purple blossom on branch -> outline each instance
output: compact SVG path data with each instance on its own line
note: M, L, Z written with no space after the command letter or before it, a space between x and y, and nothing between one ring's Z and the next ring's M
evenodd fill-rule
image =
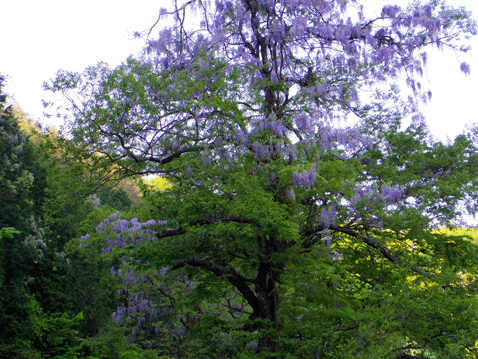
M280 121L264 119L260 122L259 128L263 131L264 130L268 130L279 137L282 137L287 135L288 134L288 130L286 126Z
M384 17L394 18L400 13L401 9L400 6L396 5L387 5L382 8L381 16Z
M333 251L332 257L333 261L342 260L344 259L344 255L336 251Z
M323 224L325 228L329 228L331 225L335 225L336 223L336 217L337 209L335 204L333 204L328 208L323 208L321 211L320 216L320 220Z
M92 237L88 234L85 235L80 237L81 241L85 241L89 238Z
M293 174L292 180L293 184L297 187L302 187L308 189L312 188L315 185L316 177L315 167L312 167L308 172L306 171L297 173L297 172Z
M310 132L312 128L311 124L311 120L309 116L303 113L299 113L294 119L294 121L298 129L306 133L308 133Z
M470 75L471 73L471 69L469 64L465 62L462 62L460 66L460 70L466 75Z
M368 209L370 205L376 205L387 206L395 204L400 201L403 197L404 193L404 189L398 185L393 186L389 185L383 185L380 190L374 185L359 185L355 190L355 195L350 201L351 207L356 208L359 203L367 207ZM378 227L380 227L379 223L374 224Z
M157 318L159 314L159 310L154 302L139 295L129 294L129 300L126 306L119 306L116 311L112 315L112 319L118 326L124 318L128 322L130 322L134 319L135 324L133 328L131 339L135 334L137 330L143 326L143 324L151 324Z
M274 152L274 147L275 146L271 145L254 144L251 146L256 159L270 159L272 156Z
M107 238L108 238L108 246L103 249L103 253L109 253L113 250L114 246L121 249L130 244L140 245L146 242L151 242L156 241L156 232L151 228L157 225L162 226L166 225L168 221L160 220L157 221L152 219L142 223L136 218L134 218L130 221L125 220L118 217L118 213L110 215L97 226L96 230ZM82 242L86 240L91 236L88 234L81 237Z
M386 185L382 187L381 192L382 197L388 205L396 203L402 198L404 191L399 185L393 186Z

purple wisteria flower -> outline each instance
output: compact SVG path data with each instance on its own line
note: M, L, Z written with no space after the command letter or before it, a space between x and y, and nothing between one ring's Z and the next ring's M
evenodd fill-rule
M119 231L127 231L129 228L129 222L126 220L120 220L118 224L119 225L118 228L119 226Z
M271 145L254 144L251 146L254 153L256 159L270 159L272 156L274 152L274 147L275 146Z
M159 316L160 310L156 304L151 300L143 297L137 294L131 294L130 292L128 302L126 306L123 305L118 307L116 311L112 315L112 319L116 325L120 325L123 320L129 323L134 323L132 331L129 340L133 340L138 330L145 324L151 325L155 319Z
M312 188L315 185L316 177L315 167L312 167L308 172L306 171L298 173L294 173L292 179L293 184L297 187L302 187L308 189Z
M404 191L399 185L394 186L390 186L386 185L382 187L381 191L381 195L387 204L392 204L396 203L402 198Z
M355 190L355 195L350 201L352 206L356 207L355 206L361 202L367 205L373 205L378 203L381 199L381 195L374 186L370 185L359 185Z
M381 15L383 17L395 18L400 12L401 10L400 6L396 5L385 5L382 10Z
M81 241L85 241L92 236L89 235L91 234L87 234L85 235L80 237Z
M288 130L286 126L280 121L268 120L269 119L264 119L260 122L259 126L260 130L265 131L263 130L268 130L273 133L279 137L282 137L287 135L288 134Z
M163 267L165 268L161 268L160 271L159 271L162 276L165 277L170 268L168 267Z
M136 218L131 219L130 221L119 218L118 213L116 213L111 215L100 223L95 229L107 239L108 246L101 251L105 254L111 253L114 247L122 249L129 245L129 244L140 245L146 242L153 242L157 240L156 233L153 227L157 225L162 226L166 225L168 221L162 220L155 221L157 220L152 219L142 223ZM91 236L88 234L81 237L81 241L85 241Z
M139 230L142 226L142 225L138 220L137 218L133 218L130 222L132 226L131 228L131 232L132 230L133 232Z
M209 167L210 166L212 161L211 160L208 156L205 155L203 156L202 157L203 166L205 167Z
M341 260L345 259L344 258L343 254L340 253L336 251L333 251L332 257L333 261L336 261L340 259Z
M466 75L470 75L471 73L471 69L469 64L465 62L462 62L460 66L460 70Z
M320 216L320 220L324 226L325 228L329 228L331 225L335 225L336 223L336 216L337 208L335 204L331 204L330 208L323 208L321 211Z
M375 228L380 229L384 229L384 223L383 212L387 213L396 209L394 205L403 200L404 193L404 189L398 185L384 185L379 189L377 185L360 185L355 190L355 196L350 201L350 206L353 211L357 211L356 215L365 223Z
M295 116L294 121L298 129L306 133L308 133L310 132L312 128L310 116L302 113Z

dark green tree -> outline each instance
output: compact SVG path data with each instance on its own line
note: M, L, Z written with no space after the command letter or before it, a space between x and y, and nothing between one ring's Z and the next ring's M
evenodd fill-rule
M26 286L30 269L33 263L39 260L45 245L43 241L43 234L38 222L43 202L45 187L45 172L41 166L33 146L20 129L12 108L7 103L7 97L2 91L5 78L0 75L0 224L0 228L15 228L15 231L3 236L0 242L0 320L3 324L0 329L0 337L2 341L1 355L7 355L9 346L28 329L24 320L28 316L23 306L28 302Z
M97 196L101 201L101 205L107 205L118 210L125 211L129 210L131 208L132 202L128 197L126 191L121 188L114 188L98 193Z
M42 139L41 133L34 134L36 127L31 122L25 123L25 119L20 109L7 104L7 99L2 90L5 78L0 76L0 319L0 358L51 358L60 356L64 358L76 358L76 332L71 328L78 324L82 316L77 308L71 311L74 315L64 313L72 299L65 293L64 279L67 267L66 260L57 252L63 250L63 245L52 236L53 232L45 221L51 186L51 174L48 170L49 156L40 150ZM34 141L29 140L34 135Z

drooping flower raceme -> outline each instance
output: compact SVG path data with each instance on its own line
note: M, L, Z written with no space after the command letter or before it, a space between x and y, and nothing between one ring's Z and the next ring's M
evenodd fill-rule
M111 274L115 277L120 277L125 287L118 291L118 295L126 295L128 301L126 305L120 306L117 309L112 315L112 319L116 324L129 323L133 324L130 340L133 340L138 330L146 323L150 325L166 309L156 304L152 299L148 299L134 292L133 288L147 284L151 284L152 280L149 274L135 273L134 266L142 262L132 257L124 256L122 259L122 268L111 267ZM129 220L122 219L119 213L115 213L104 219L97 227L96 230L100 236L106 238L108 246L102 250L104 254L110 253L115 248L122 250L127 246L133 244L137 246L156 241L156 228L167 225L166 221L157 221L152 219L142 223L136 218ZM90 237L89 233L80 239L85 243ZM162 275L166 273L167 269L163 268L160 272ZM132 249L129 253L135 252Z
M121 249L130 244L140 245L146 242L152 242L156 240L155 232L151 227L166 225L166 221L156 221L153 219L143 223L139 222L136 217L129 221L120 218L118 213L114 213L101 222L97 227L96 231L107 238L108 246L103 249L103 253L111 252L114 247ZM87 240L86 235L81 240Z
M302 187L308 189L312 188L314 186L316 179L316 174L315 169L314 167L307 171L296 173L294 173L293 176L292 181L294 185L298 187Z

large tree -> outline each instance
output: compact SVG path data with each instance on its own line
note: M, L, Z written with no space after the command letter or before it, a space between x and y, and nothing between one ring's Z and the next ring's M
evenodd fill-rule
M108 165L119 175L161 174L174 184L170 189L150 195L149 215L156 220L155 237L151 237L153 221L145 225L112 217L98 227L99 235L108 233L109 246L126 247L131 267L124 283L160 283L159 292L142 289L152 297L162 295L161 309L168 298L171 309L181 312L181 329L161 321L173 334L179 355L198 357L256 356L353 358L457 357L476 356L476 246L463 235L430 230L437 225L454 226L465 207L474 214L478 195L476 173L478 157L473 130L448 144L432 141L417 110L417 101L428 101L431 95L419 83L427 57L424 48L431 45L466 50L458 38L476 34L476 25L465 8L455 9L441 1L415 2L405 8L386 4L379 15L368 17L358 1L286 0L238 0L210 2L195 0L161 10L161 17L173 16L175 25L163 28L156 39L149 38L154 28L139 35L148 39L145 54L111 70L101 63L80 74L63 71L46 88L63 92L70 101L70 137L81 151L90 154L95 164ZM138 326L145 322L137 317L138 307L148 312L150 320L159 317L148 302L133 296L128 310L120 307L114 316L118 323L129 312L129 324ZM413 119L408 127L401 126L404 117ZM468 64L460 64L463 72L469 72Z

